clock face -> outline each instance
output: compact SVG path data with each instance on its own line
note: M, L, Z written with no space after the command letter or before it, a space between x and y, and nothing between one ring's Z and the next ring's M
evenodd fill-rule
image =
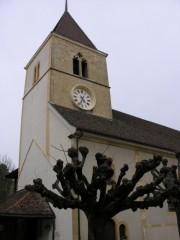
M76 86L72 91L72 97L73 101L75 104L75 105L84 110L91 110L94 106L95 105L94 96L93 94L88 88L84 87Z

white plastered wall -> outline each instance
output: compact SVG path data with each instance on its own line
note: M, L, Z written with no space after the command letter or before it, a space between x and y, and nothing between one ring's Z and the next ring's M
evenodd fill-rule
M38 141L41 142L41 138L36 137L37 141L34 139L31 141L29 146L26 152L23 162L19 176L19 180L18 184L20 189L24 188L28 184L32 184L33 179L40 178L42 179L44 184L48 189L52 190L52 185L56 179L56 174L53 170L53 166L56 164L56 160L59 159L63 160L65 164L71 161L67 155L67 149L71 146L71 142L68 136L74 132L75 128L69 125L52 107L48 104L47 112L48 111L47 117L46 134L45 138L48 144L42 144L41 147ZM55 225L55 239L60 240L73 239L72 224L72 209L64 210L60 210L55 208L51 205L56 216ZM62 148L66 151L65 152L58 150ZM36 136L34 131L31 136ZM37 133L41 134L40 132L37 128ZM51 234L49 234L49 240L51 239Z
M21 130L20 151L19 168L21 172L21 169L23 164L29 148L32 141L35 140L44 152L46 148L46 136L47 114L47 110L48 88L48 75L46 75L42 80L38 82L35 88L34 87L25 98L23 102L23 110L21 124Z
M67 155L67 151L71 146L71 140L67 137L71 134L75 132L75 128L70 125L54 110L52 106L49 105L49 151L50 161L53 166L56 162L55 159L60 159L64 161L64 166L68 160L69 164L71 162L68 156ZM73 239L72 222L72 210L70 209L65 210L53 209L56 215L56 220L55 239L58 240L67 240L67 239L71 240ZM50 179L52 185L55 182ZM56 176L56 172L53 172L53 175Z
M146 210L141 210L142 214L142 225L144 237L145 240L164 239L168 240L173 239L179 239L179 237L177 225L177 221L175 212L169 212L167 202L165 202L163 208L155 207L157 208L150 208ZM153 157L152 154L145 152L140 152L140 159L148 159ZM162 157L168 159L168 165L170 166L174 164L176 164L176 159L171 157L167 157L165 153ZM144 184L148 182L150 178L152 178L151 174L147 173L144 177L140 183L140 184ZM166 236L165 238L163 237Z
M22 170L19 174L18 187L18 189L23 189L26 185L31 184L32 184L33 180L34 179L39 178L43 179L43 183L49 188L50 186L50 182L55 180L54 179L54 174L52 174L52 167L43 151L34 140L33 142L32 140L29 150L27 154L23 165ZM52 239L53 233L53 231L52 220L43 220L42 223L42 231L43 237L37 239L42 240L48 240ZM49 226L47 232L47 225ZM48 180L51 179L50 181Z
M71 146L71 140L67 137L70 135L74 133L76 129L68 123L67 122L63 117L61 117L59 113L49 104L48 106L49 116L49 152L51 157L52 155L51 162L55 163L54 162L53 158L63 160L65 165L67 162L68 160L70 163L70 159L68 159L67 151Z
M39 79L41 79L46 72L47 72L50 67L51 63L51 35L47 37L47 38L34 55L29 62L25 68L26 70L26 79L24 92L24 96L30 91L33 85L34 81L34 69L37 64L40 63L39 74Z
M49 81L50 77L48 72L47 72L50 67L51 62L50 55L51 51L50 46L51 41L49 36L42 45L34 55L25 68L26 70L26 77L24 94L23 101L21 123L20 150L19 159L19 169L20 172L29 148L32 141L35 140L44 151L46 147L46 142L47 108L47 104L49 100ZM34 68L38 63L40 64L39 73L39 78L37 82L34 82Z

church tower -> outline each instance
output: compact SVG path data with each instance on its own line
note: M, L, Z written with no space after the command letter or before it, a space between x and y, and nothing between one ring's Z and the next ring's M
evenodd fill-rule
M99 51L70 15L66 6L64 13L53 30L42 44L26 66L26 77L25 90L23 100L20 149L20 161L19 165L20 173L26 157L27 153L33 140L37 142L46 155L49 151L49 146L50 142L49 135L49 121L48 105L51 104L79 111L109 119L112 119L112 114L110 94L110 86L109 88L106 60L107 54Z
M50 102L62 106L73 109L82 110L88 113L111 119L112 113L110 101L110 95L107 72L106 61L106 57L107 55L97 50L93 43L89 39L76 23L68 12L66 10L62 17L52 32L51 49L51 59L50 82Z
M106 61L107 54L98 51L94 45L73 19L67 10L66 10L61 18L51 33L35 54L25 68L27 71L25 94L24 100L29 93L40 85L40 81L48 80L48 97L47 101L58 105L73 109L82 110L88 113L93 114L107 118L112 118L112 114L110 96L110 90L108 80Z

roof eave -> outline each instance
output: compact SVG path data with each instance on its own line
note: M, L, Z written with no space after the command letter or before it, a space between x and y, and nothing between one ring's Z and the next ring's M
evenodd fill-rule
M108 141L108 144L112 144L112 146L116 145L117 146L121 146L129 149L137 149L148 152L153 154L153 155L157 153L158 154L165 156L171 157L175 157L175 150L163 148L161 147L150 145L139 142L138 142L123 138L119 138L119 137L112 135L104 134L94 131L90 131L82 128L78 128L77 126L76 130L77 132L81 132L82 134L82 135L81 139L85 140L88 139L88 140L90 139L95 141L107 143Z
M29 219L34 219L32 218L39 219L55 219L55 214L53 215L29 215L31 214L27 215L29 214L24 215L18 214L7 214L5 213L3 214L4 213L0 214L0 219L3 218L14 218Z

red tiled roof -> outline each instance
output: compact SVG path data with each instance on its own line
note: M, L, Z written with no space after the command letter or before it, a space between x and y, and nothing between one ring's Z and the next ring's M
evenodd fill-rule
M71 40L75 41L84 45L91 48L96 49L95 45L91 42L91 41L82 30L71 16L68 12L64 12L64 13L59 21L55 27L52 32L53 32L60 35L65 37Z
M55 218L55 215L50 206L39 194L35 192L31 192L24 189L19 191L18 191L14 194L4 200L0 205L0 218L2 217L6 217L35 218Z

